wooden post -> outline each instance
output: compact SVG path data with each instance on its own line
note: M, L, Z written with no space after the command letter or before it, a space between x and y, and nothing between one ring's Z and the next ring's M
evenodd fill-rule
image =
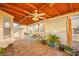
M38 26L38 40L40 38L39 29L40 24L41 23L37 22Z
M13 37L13 19L11 19L10 22L10 26L11 28L10 27L11 37Z
M27 27L27 36L28 34L28 25Z
M44 35L45 37L45 27L44 23L43 23Z
M72 21L71 23L72 20L70 16L68 16L68 46L71 47L72 47Z

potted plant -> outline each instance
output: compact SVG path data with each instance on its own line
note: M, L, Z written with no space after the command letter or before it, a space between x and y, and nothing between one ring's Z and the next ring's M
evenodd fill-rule
M54 47L58 46L59 44L60 46L60 39L59 41L60 38L56 35L49 34L48 37L48 45Z
M74 49L71 48L67 46L60 44L59 49L61 51L66 52L70 54L73 54L74 53Z
M0 48L0 54L1 56L4 55L4 48Z
M46 44L47 41L44 39L42 39L41 42L42 44Z
M43 44L47 44L48 40L46 39L48 39L48 35L45 35L41 40L42 45Z

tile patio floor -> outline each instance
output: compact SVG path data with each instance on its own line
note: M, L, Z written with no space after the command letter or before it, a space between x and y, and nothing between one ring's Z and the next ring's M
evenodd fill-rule
M10 47L6 49L6 55L10 55L19 56L67 56L68 54L64 52L59 51L58 49L52 48L46 45L41 44L39 41L35 41L23 40L19 40L17 41L13 44L12 48Z

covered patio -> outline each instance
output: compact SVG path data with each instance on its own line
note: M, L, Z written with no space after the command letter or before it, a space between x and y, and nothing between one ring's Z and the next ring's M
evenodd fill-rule
M5 49L5 54L3 55L9 55L7 56L11 55L14 56L12 55L19 56L67 56L74 55L69 52L71 51L65 52L64 52L59 49L60 45L62 45L67 47L71 50L73 49L75 51L79 51L79 23L78 25L79 19L78 21L79 17L79 3L0 3L0 20L1 18L0 23L0 47ZM52 39L57 39L54 42L58 43L59 45L55 46L53 43L52 45L50 44Z

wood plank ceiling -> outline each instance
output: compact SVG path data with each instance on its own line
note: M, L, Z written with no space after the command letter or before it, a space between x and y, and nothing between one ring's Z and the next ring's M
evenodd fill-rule
M47 18L45 19L51 18L62 15L72 12L78 11L79 9L79 3L0 3L0 9L14 16L14 22L19 23L24 25L28 25L34 23L34 20L33 22L32 17L29 17L25 18L25 19L23 18L27 15L28 16L30 12L31 13L34 13L35 10L38 10L39 13L45 13L45 15L43 17Z

